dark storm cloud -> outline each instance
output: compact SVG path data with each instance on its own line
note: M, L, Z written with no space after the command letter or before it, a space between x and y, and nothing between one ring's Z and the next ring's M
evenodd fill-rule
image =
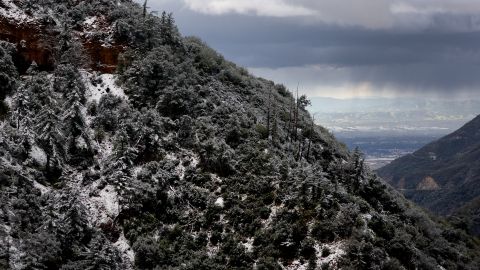
M270 71L259 75L266 75L275 80L286 81L280 76L285 76L285 70L301 67L307 71L310 66L309 77L312 85L316 83L333 86L337 84L368 82L372 87L414 91L435 91L439 93L458 91L475 92L480 85L480 19L476 14L454 13L436 13L423 18L413 13L402 14L402 19L387 27L368 27L360 23L356 25L335 24L330 22L314 21L296 16L286 17L259 16L231 13L220 15L211 15L194 12L178 2L163 2L162 7L174 12L182 34L199 36L229 59L241 65L258 71L265 70ZM338 75L332 75L332 69L318 68L319 66L338 68ZM275 73L278 69L284 71Z

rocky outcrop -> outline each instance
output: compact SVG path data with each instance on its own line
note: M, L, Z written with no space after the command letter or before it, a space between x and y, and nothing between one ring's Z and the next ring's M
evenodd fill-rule
M4 17L0 17L0 40L7 41L17 45L17 53L14 57L14 61L20 72L22 73L26 71L32 61L35 61L42 70L50 70L53 65L53 59L51 50L47 49L45 45L42 41L41 33L44 32L40 25L33 23L25 24L27 23L17 23Z
M418 184L416 189L419 190L425 190L423 191L432 190L439 190L440 188L440 187L433 177L429 176L427 176L419 183Z
M51 43L55 38L55 34L46 30L46 26L33 20L26 22L17 22L9 18L5 18L0 15L0 40L7 41L16 45L18 51L14 57L14 61L20 73L24 73L34 60L41 70L53 70L54 60ZM124 50L124 46L114 43L107 44L99 40L89 39L80 33L77 37L81 40L85 50L89 56L90 68L95 71L99 71L103 73L113 73L116 69L118 61L118 57Z

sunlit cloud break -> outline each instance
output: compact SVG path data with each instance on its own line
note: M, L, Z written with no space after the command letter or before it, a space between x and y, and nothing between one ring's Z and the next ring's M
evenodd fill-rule
M317 21L342 25L355 25L373 29L382 29L400 26L402 27L409 26L413 28L420 27L429 27L434 21L438 15L468 14L474 18L480 13L480 5L477 0L419 0L357 0L353 1L349 0L181 0L188 9L200 13L214 15L237 14L276 17L304 17L311 21ZM174 0L157 0L158 3L172 1Z
M310 96L395 96L414 95L448 97L459 96L480 97L480 79L478 75L480 59L480 0L284 0L148 0L153 9L172 11L184 35L196 35L200 37L230 60L251 70L253 74L285 84L294 89L299 81L303 85L302 89Z
M230 13L247 14L252 14L262 16L282 17L305 16L310 16L315 15L315 11L302 6L287 3L282 0L240 0L242 1L234 0L185 0L186 5L191 9L201 13L218 15Z

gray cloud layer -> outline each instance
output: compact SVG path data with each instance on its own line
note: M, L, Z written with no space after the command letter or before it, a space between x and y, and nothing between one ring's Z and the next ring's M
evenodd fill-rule
M265 10L260 11L248 6L248 1L242 7L235 4L242 1L218 0L184 1L157 0L149 4L155 9L173 11L182 32L186 34L199 36L230 59L249 68L255 73L292 86L300 79L310 89L313 96L320 93L312 89L344 91L349 88L358 89L372 95L384 93L434 93L442 95L453 95L457 93L476 94L480 84L480 3L476 0L430 0L418 1L362 0L356 1L326 0L320 1L304 0L296 1L266 0L266 4L279 3L309 9L312 14L286 16L285 10L274 16ZM207 4L223 2L224 6L214 11L209 11ZM334 21L319 12L337 16ZM203 10L192 5L193 1L203 5ZM370 17L384 18L380 21L373 23ZM352 7L352 2L365 4L357 8ZM270 13L279 12L270 7Z

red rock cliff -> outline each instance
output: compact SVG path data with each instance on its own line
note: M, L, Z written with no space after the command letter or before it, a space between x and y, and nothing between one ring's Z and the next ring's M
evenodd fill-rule
M5 18L0 15L0 40L8 41L17 45L17 53L14 57L14 61L21 73L24 73L30 65L32 61L36 62L42 70L49 70L53 69L53 57L51 49L49 49L48 42L56 37L50 35L42 25L36 22L27 22L17 23L11 19ZM99 71L105 73L112 73L116 70L119 54L124 51L124 47L118 44L105 44L100 41L88 39L79 34L79 37L83 44L85 50L89 56L92 70Z

